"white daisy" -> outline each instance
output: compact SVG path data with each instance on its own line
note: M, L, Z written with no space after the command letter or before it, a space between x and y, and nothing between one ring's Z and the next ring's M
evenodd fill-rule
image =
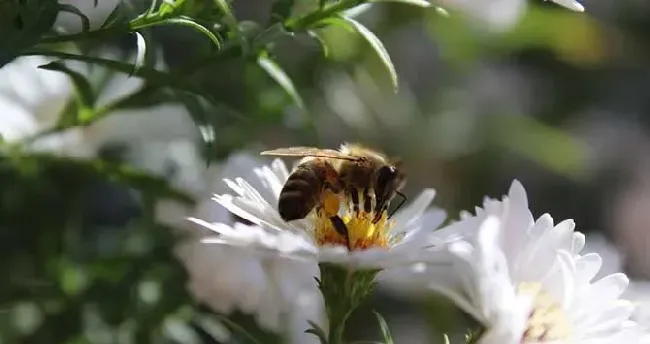
M260 325L270 330L286 334L291 344L318 343L317 337L303 332L310 327L307 321L312 321L322 326L324 318L323 301L314 279L318 274L318 266L313 262L298 261L277 256L262 257L244 247L235 247L223 245L210 245L200 242L208 233L202 233L180 243L176 249L177 255L185 266L189 274L188 288L195 299L208 305L217 312L228 313L237 310L254 315ZM218 171L213 168L207 171L202 190L225 191L225 185L220 177L225 177L252 174L253 169L263 165L260 161L244 153L232 155ZM204 194L205 198L198 197L194 216L232 226L237 230L248 231L255 231L256 227L233 222L233 215L210 199L210 194ZM192 228L190 233L196 233L196 228Z
M465 214L463 219L439 231L433 241L457 239L448 246L451 256L450 266L438 266L430 272L430 287L452 299L458 306L471 315L486 328L479 340L481 344L561 343L636 343L635 324L629 319L634 307L630 302L619 299L628 284L628 278L622 273L611 274L597 281L592 281L602 263L600 256L594 253L579 255L585 243L584 235L574 231L574 221L567 220L555 225L550 215L546 214L534 221L528 207L526 194L520 183L515 181L502 201L486 199L483 209L477 208L475 216Z
M335 230L329 219L314 215L301 220L286 222L280 217L277 207L280 192L289 175L288 167L279 159L275 159L271 165L254 169L255 177L247 180L240 178L224 180L235 195L225 194L215 196L214 200L236 215L257 225L253 227L245 227L233 228L226 224L206 221L198 218L191 218L191 220L216 232L218 236L205 241L210 243L231 245L281 256L310 261L339 263L360 268L384 268L421 260L435 259L435 255L420 249L426 245L421 239L427 230L434 230L444 219L444 214L438 210L427 210L435 195L434 189L426 189L409 205L397 212L393 218L387 220L386 213L378 223L372 223L372 216L351 216L345 208L340 214L348 230L348 238L345 238ZM253 183L261 185L254 188Z
M635 309L632 317L639 325L642 339L641 344L650 344L650 281L638 281L630 284L630 286L623 295L635 304Z

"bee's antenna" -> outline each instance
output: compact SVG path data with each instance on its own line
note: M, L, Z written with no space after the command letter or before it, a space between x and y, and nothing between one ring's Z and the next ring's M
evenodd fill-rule
M407 200L408 199L405 195L398 191L396 191L396 195L400 196L402 200L401 201L393 211L389 214L388 218L391 218L404 204Z

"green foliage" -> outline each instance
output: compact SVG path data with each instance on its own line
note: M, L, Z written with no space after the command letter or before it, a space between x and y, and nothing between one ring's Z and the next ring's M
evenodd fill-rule
M379 313L375 312L374 313L379 323L382 334L383 340L384 340L384 344L394 344L388 325L384 318Z
M315 335L319 339L321 344L328 344L328 340L326 332L317 324L312 321L309 321L311 328L304 332L309 333Z
M375 52L376 52L382 63L386 68L390 77L391 83L396 93L398 89L398 80L397 73L388 53L378 37L359 22L351 18L343 16L333 17L322 20L320 24L326 24L339 25L356 32L368 42Z
M3 242L0 263L4 272L11 271L7 283L0 285L0 340L6 342L59 343L99 343L109 341L124 343L210 343L228 327L236 343L277 343L280 336L244 326L228 317L199 310L185 290L187 277L173 254L177 231L156 221L155 206L165 199L192 206L194 199L168 182L116 159L72 159L15 148L55 133L87 128L120 111L145 108L168 103L181 103L188 109L205 145L206 165L245 145L297 141L323 145L351 133L360 137L380 136L377 145L392 146L395 136L427 147L431 134L422 128L441 126L456 138L459 126L445 125L438 105L442 92L426 90L436 106L420 109L421 104L410 104L409 86L404 98L390 98L378 87L362 78L366 75L387 75L390 82L389 93L397 93L400 82L392 59L382 40L387 32L418 20L424 21L447 63L434 82L454 84L464 77L461 67L473 67L486 58L544 48L569 64L604 63L603 45L598 26L590 19L533 8L518 26L500 35L477 34L465 18L455 17L439 20L426 0L359 0L315 1L274 0L262 23L242 19L231 0L153 0L141 6L122 0L98 29L91 30L89 18L73 6L34 0L0 0L0 31L7 35L0 44L0 66L20 56L41 56L54 59L40 68L65 74L74 86L74 94L54 124L21 143L2 143L0 161L0 234ZM553 124L542 123L534 117L497 115L478 121L480 129L470 133L468 146L484 145L525 157L543 169L576 178L583 172L585 148ZM482 160L464 153L444 156L440 147L418 148L394 145L420 163L421 172L439 171L442 190L474 200L479 189L470 183L486 183L496 169L493 156ZM330 269L320 279L333 327L328 331L311 322L309 332L328 344L339 341L348 316L364 300L373 284L376 271L349 273ZM131 213L122 223L100 223L87 219L94 189L105 183L130 195ZM103 88L91 73L83 72L70 62L143 79L142 87L107 103L97 105ZM431 325L443 333L455 331L461 313L450 305L437 303L426 308ZM320 74L350 74L349 81L367 86L363 93L348 89L318 99ZM322 120L337 104L342 94L354 100L349 113L366 112L356 128ZM82 32L69 34L54 32L51 25L59 12L75 13L82 24ZM387 9L381 20L369 21L345 16L344 12L369 3ZM122 44L133 59L115 59L86 53ZM333 279L359 278L363 290L335 289ZM380 114L388 107L393 119L410 116L406 128L395 128ZM377 313L384 344L393 343L386 321ZM157 56L162 51L167 56L176 56L166 68L159 66ZM328 33L339 28L349 31L345 41ZM321 138L327 127L343 128L332 137ZM321 47L313 54L303 37ZM360 118L339 113L341 120L351 122ZM462 116L464 124L484 113ZM468 342L478 341L479 331L468 337ZM370 55L377 68L363 60ZM336 51L347 51L341 59Z

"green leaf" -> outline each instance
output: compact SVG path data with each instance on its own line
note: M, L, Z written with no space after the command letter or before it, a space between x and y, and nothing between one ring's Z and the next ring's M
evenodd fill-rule
M242 121L250 121L250 119L240 112L225 105L204 89L185 78L183 73L172 73L159 71L145 66L134 72L133 65L129 63L89 56L42 49L34 49L23 52L23 56L46 56L69 60L80 61L104 67L127 74L132 73L132 75L143 79L157 87L168 86L180 90L199 95L214 105L228 110L224 114Z
M157 87L153 87L149 85L146 85L135 92L118 99L106 106L111 111L119 109L136 109L161 105L168 102L173 102L177 101L176 96L173 91L167 88Z
M320 23L338 25L348 29L356 31L360 35L368 42L377 54L381 61L388 71L394 91L397 92L399 87L398 82L398 77L394 66L387 51L382 43L376 35L359 22L349 17L338 16L325 19Z
M126 22L125 10L123 2L118 2L118 3L101 26L101 29L103 29L111 27L117 23L120 22Z
M296 89L292 81L280 66L267 56L263 55L260 55L257 60L258 64L262 69L268 73L270 77L274 79L289 95L300 108L304 108L304 103L302 99Z
M93 109L95 98L91 85L84 75L67 67L63 62L56 61L45 65L39 66L39 68L47 70L63 72L69 76L75 88L81 106L88 109Z
M271 13L270 23L272 24L282 22L286 19L290 17L293 6L294 6L295 0L275 0L272 6Z
M160 5L157 12L153 12L147 15L169 16L175 13L182 8L186 0L177 0L171 1L167 0L163 0L163 1Z
M378 312L374 311L373 311L377 319L381 329L383 338L384 338L385 342L385 344L394 344L393 340L391 335L387 324L385 320Z
M170 18L159 21L141 23L133 21L130 26L133 31L145 28L150 27L168 24L180 25L189 27L206 35L215 45L217 49L221 49L221 43L218 37L211 31L207 28L200 24L190 19L186 18Z
M223 21L230 30L241 47L244 56L249 54L250 48L246 39L240 30L236 17L235 17L230 5L227 0L213 0L215 4L224 15Z
M82 24L82 28L83 32L88 32L90 29L90 21L88 17L81 11L76 7L68 4L59 4L59 8L58 6L60 12L66 12L79 16L80 19Z
M158 0L151 0L150 6L149 7L147 11L146 10L146 15L149 16L149 15L153 15L155 11L157 6Z
M227 17L234 18L234 15L230 5L227 0L214 0L215 5L216 5L223 14Z
M319 325L314 322L309 320L308 322L311 327L311 328L306 330L305 333L313 334L314 335L319 338L321 344L328 344L327 336L324 331Z
M320 45L323 52L324 57L329 57L329 49L325 40L314 30L309 30L308 29L307 34L316 40Z
M257 344L261 344L254 336L247 331L241 326L226 317L221 315L215 314L214 316L220 321L223 323L233 331L238 332L242 334L252 343Z
M432 3L426 0L370 0L367 2L373 3L388 2L401 3L419 7L426 8L431 7L434 5Z

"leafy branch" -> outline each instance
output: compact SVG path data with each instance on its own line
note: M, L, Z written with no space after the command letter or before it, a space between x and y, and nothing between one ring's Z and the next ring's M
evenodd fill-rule
M297 106L304 109L304 102L291 78L274 58L272 52L273 44L280 38L305 33L318 40L327 52L326 42L322 41L315 31L330 26L339 26L357 34L369 43L387 70L394 89L398 90L398 77L388 52L375 34L358 21L345 15L346 11L368 3L381 2L395 2L422 7L431 6L426 0L342 0L334 2L323 1L322 5L311 11L299 16L291 15L295 0L276 0L273 5L270 21L263 29L256 26L250 31L250 23L238 22L228 0L215 0L208 2L185 0L168 1L152 0L146 10L138 14L124 7L124 2L115 8L105 23L98 30L88 31L88 23L83 13L69 8L61 9L80 15L85 29L79 33L43 37L35 48L25 51L22 55L40 55L65 60L81 61L102 66L112 70L143 78L147 83L147 95L166 88L201 96L217 107L223 105L197 83L190 80L189 76L225 59L240 58L256 62L259 67L286 92ZM146 65L147 41L152 36L140 34L140 31L163 25L178 25L188 27L206 36L216 49L198 60L170 72L159 71ZM76 54L49 49L50 44L91 40L105 40L131 33L135 33L137 50L135 60L129 63ZM99 109L92 109L88 87L82 76L71 71L60 63L48 67L68 74L78 88L80 107L87 114L72 121L64 121L68 125L87 125L105 116L116 107L110 106ZM137 92L133 96L143 95ZM53 130L66 129L62 127Z

